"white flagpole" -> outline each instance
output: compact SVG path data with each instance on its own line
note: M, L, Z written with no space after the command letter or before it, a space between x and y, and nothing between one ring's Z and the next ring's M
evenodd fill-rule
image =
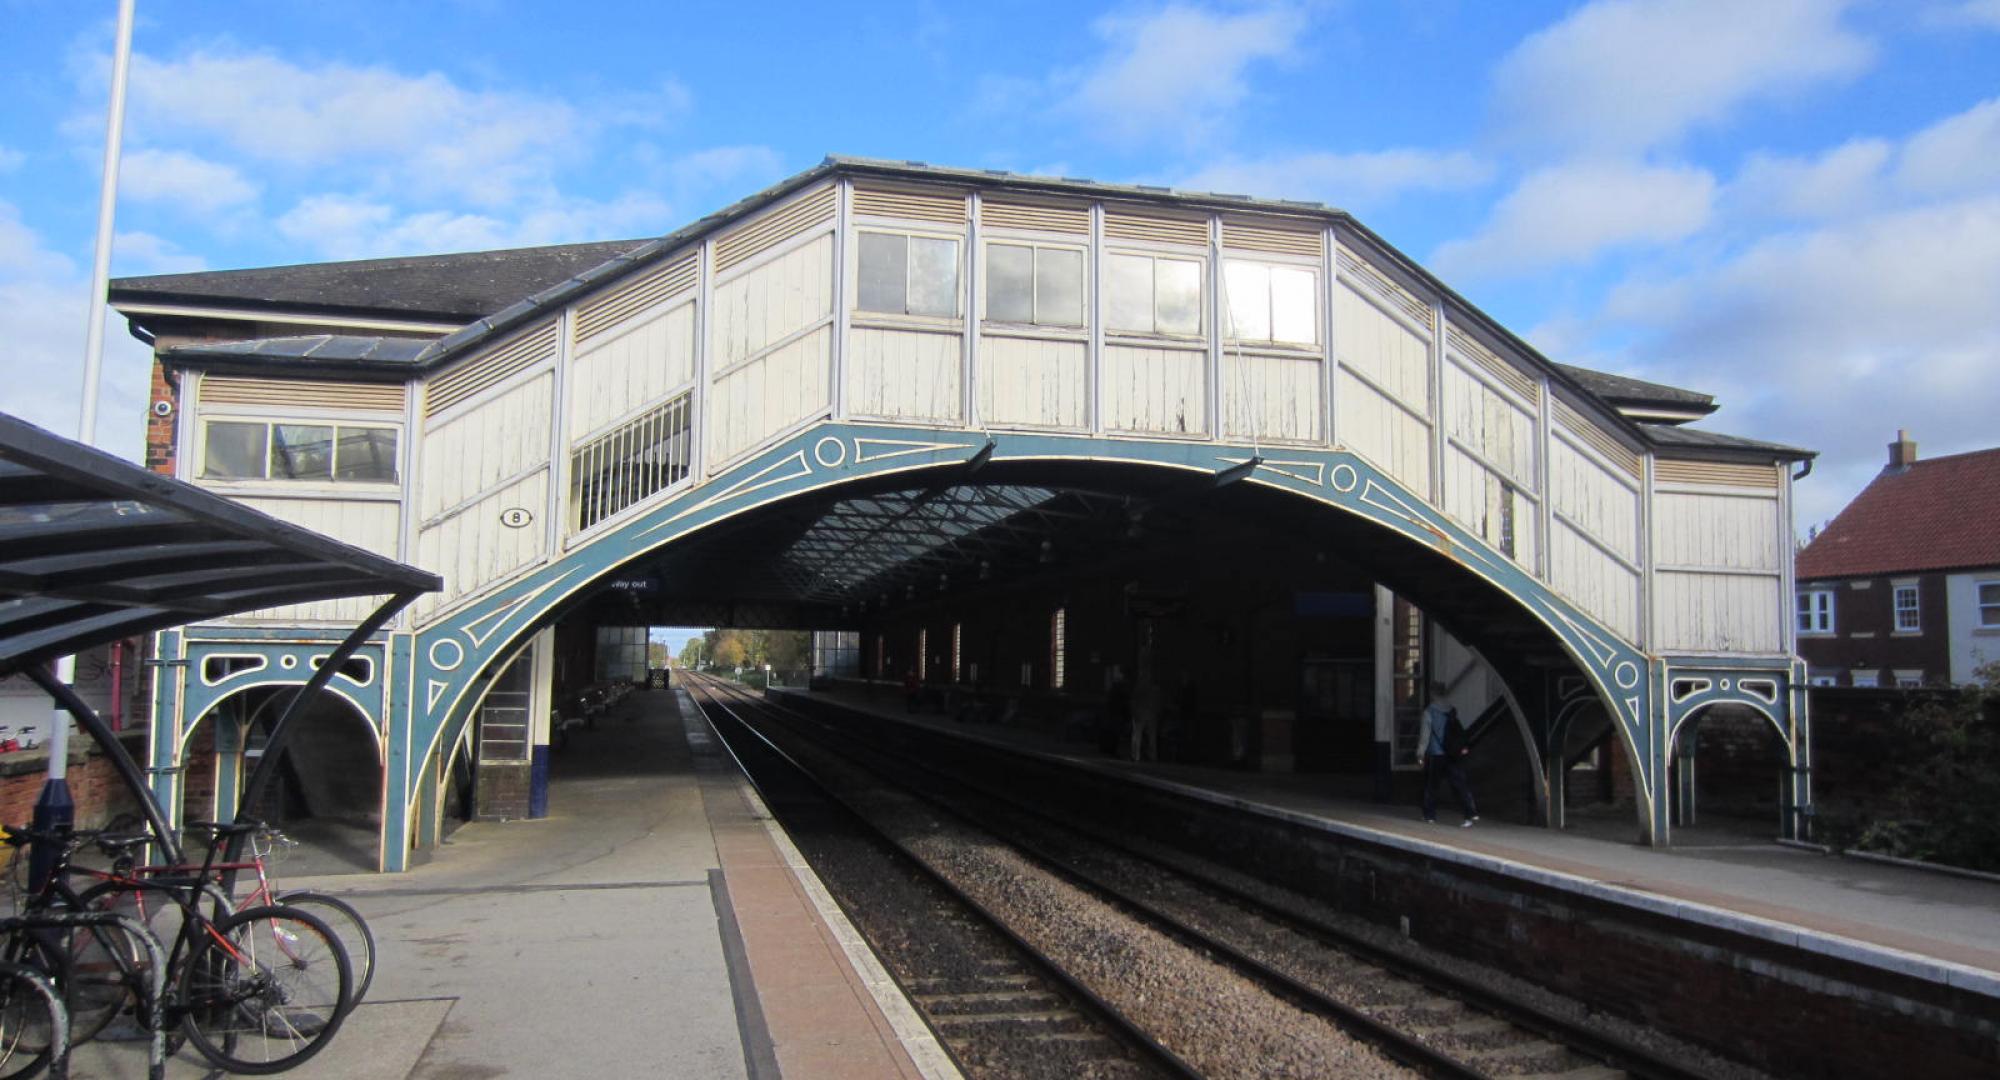
M90 301L87 306L86 347L78 437L86 445L94 444L110 261L113 247L115 210L135 0L120 0ZM72 720L65 711L58 707L53 714L46 782L34 812L37 828L66 827L74 822L74 806L66 781L68 735ZM63 682L74 685L75 656L59 659L55 676Z

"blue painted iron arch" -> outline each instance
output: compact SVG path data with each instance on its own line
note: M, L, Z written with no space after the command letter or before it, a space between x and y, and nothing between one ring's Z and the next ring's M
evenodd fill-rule
M1550 632L1615 716L1646 804L1654 805L1654 781L1664 750L1652 719L1658 686L1658 664L1610 629L1564 600L1490 545L1466 531L1365 460L1345 451L1290 448L1253 459L1246 448L1203 443L1033 434L963 432L822 422L700 485L683 490L554 563L538 568L420 630L415 636L406 687L410 719L391 741L391 768L408 796L416 793L425 771L468 716L477 678L499 657L513 653L567 601L632 562L701 529L792 497L861 479L963 466L982 453L992 462L1072 462L1133 465L1211 475L1251 465L1246 482L1296 495L1366 521L1443 557L1504 593Z

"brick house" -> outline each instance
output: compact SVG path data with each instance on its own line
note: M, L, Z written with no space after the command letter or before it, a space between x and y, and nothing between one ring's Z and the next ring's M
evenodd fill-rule
M1920 461L1915 443L1901 430L1882 471L1796 558L1796 613L1799 653L1806 661L1813 686L1906 687L1972 682L1980 665L2000 660L2000 447Z

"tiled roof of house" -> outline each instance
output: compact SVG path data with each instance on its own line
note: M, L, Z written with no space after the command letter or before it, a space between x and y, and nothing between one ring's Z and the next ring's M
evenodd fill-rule
M1867 576L2000 565L2000 448L1920 460L1904 468L1886 468L1799 554L1795 569L1800 580Z

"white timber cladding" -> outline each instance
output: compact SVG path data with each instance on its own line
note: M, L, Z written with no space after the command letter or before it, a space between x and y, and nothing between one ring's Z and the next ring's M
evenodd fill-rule
M1109 431L1176 436L1207 435L1207 351L1200 347L1140 347L1106 343L1103 365L1103 423Z
M1360 254L1343 246L1337 252L1338 282L1333 291L1334 354L1338 361L1334 389L1335 427L1344 446L1369 459L1422 496L1431 493L1432 420L1430 359L1432 320L1430 305L1384 272L1365 262Z
M857 326L849 332L851 354L846 365L846 401L849 412L855 416L888 420L912 420L958 423L961 410L962 339L960 333L902 330Z
M979 415L983 423L1001 427L1012 426L1080 429L1088 423L1088 346L1085 340L1066 340L986 333L980 340Z
M1640 511L1643 496L1639 477L1625 467L1639 463L1630 455L1615 463L1605 459L1599 442L1623 451L1605 435L1588 439L1573 429L1584 418L1565 407L1557 409L1550 448L1548 497L1551 503L1548 583L1560 593L1628 638L1637 639L1640 587Z
M237 497L237 501L246 506L337 540L373 552L395 552L398 547L401 528L401 505L393 499L361 499ZM369 616L379 605L380 598L355 597L255 611L233 618L229 621L356 624Z
M1149 208L1106 204L1103 211L1105 283L1102 356L1097 375L1099 423L1106 431L1176 437L1210 436L1210 337L1216 327L1211 219Z
M662 262L655 268L576 307L574 318L574 338L579 345L622 324L659 303L693 290L698 274L698 256L692 251Z
M558 332L557 320L552 319L455 365L428 380L425 390L425 417L431 418L492 388L536 365L551 362L555 356Z
M199 403L203 408L258 407L310 407L345 411L402 413L407 391L402 383L387 384L340 381L317 381L226 376L205 374L199 382Z
M705 411L707 467L711 472L813 418L830 413L832 389L836 189L829 186L810 191L717 238L714 245L715 279L710 286L706 318L708 394Z
M966 196L962 192L932 189L921 189L857 182L852 195L852 211L857 216L960 225L967 220Z
M429 423L424 438L418 509L419 523L428 530L441 515L465 511L466 505L498 487L511 483L530 470L546 469L553 411L553 374L546 371L447 418ZM496 519L490 527L502 528Z
M1221 388L1222 424L1225 437L1260 441L1317 442L1323 438L1322 361L1316 356L1258 353L1230 347L1223 356Z
M417 564L442 576L444 590L421 597L415 604L418 622L545 558L547 531L539 527L508 528L503 522L506 510L543 506L547 497L549 470L542 468L486 493L472 503L419 531L417 547Z
M1658 648L1697 652L1780 652L1783 648L1785 604L1782 509L1775 467L1693 462L1656 462L1653 535L1655 564L1653 623Z
M570 442L578 443L634 413L643 412L693 380L695 357L695 304L689 295L663 309L656 309L615 334L605 335L578 349L570 367L569 424Z

